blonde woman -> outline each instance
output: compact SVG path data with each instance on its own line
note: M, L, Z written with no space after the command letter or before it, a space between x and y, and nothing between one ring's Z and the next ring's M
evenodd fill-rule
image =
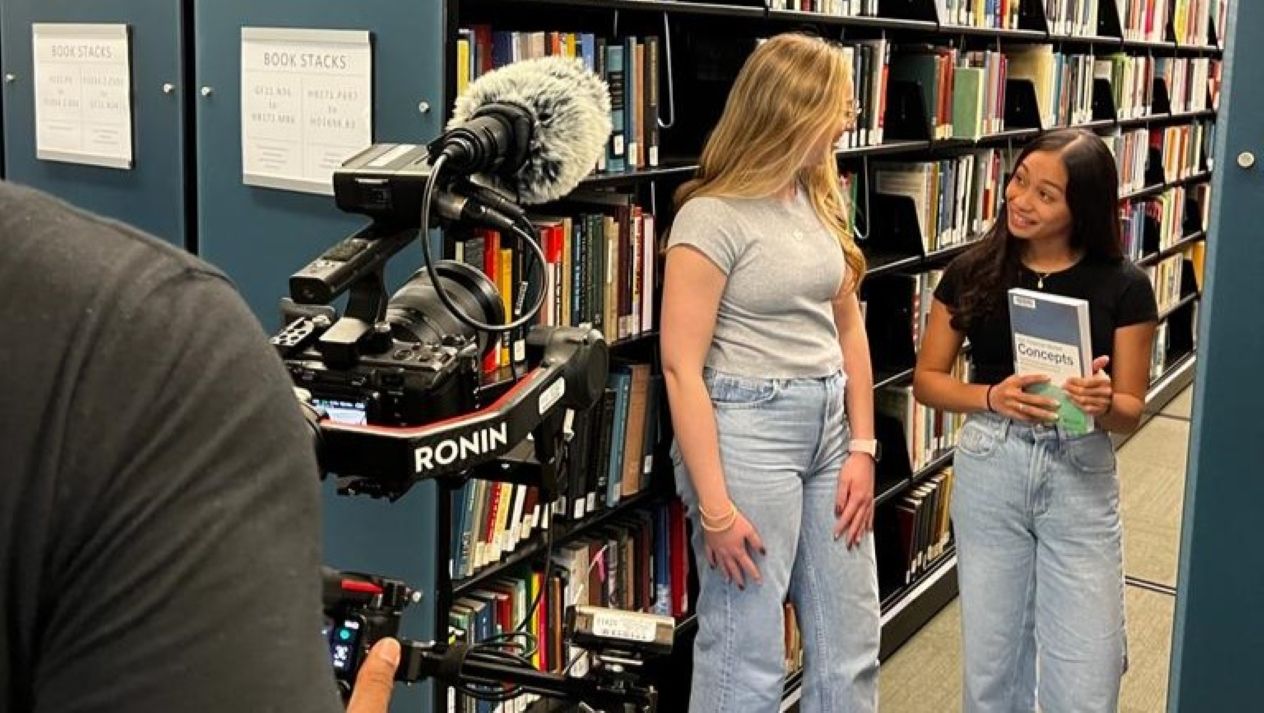
M850 67L839 48L815 38L786 33L759 45L740 71L719 122L706 144L697 177L681 187L666 256L661 351L676 438L672 450L678 490L691 516L701 585L690 711L778 711L784 683L783 601L793 601L803 635L806 665L801 709L807 713L876 710L879 607L872 536L874 460L872 378L866 335L855 292L866 267L845 218L833 145L856 118Z

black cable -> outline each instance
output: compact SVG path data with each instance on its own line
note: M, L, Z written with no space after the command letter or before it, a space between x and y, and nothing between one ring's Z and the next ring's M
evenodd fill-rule
M544 291L540 292L536 305L521 318L504 325L491 325L470 317L453 302L440 280L435 267L430 244L429 230L430 226L430 214L433 198L433 192L447 160L447 156L441 155L435 161L424 188L420 218L419 235L426 269L436 293L443 305L460 321L470 327L481 331L500 334L514 331L528 324L534 317L543 303ZM529 232L516 225L514 232L521 237L525 236L528 245L542 266L548 264L541 248Z
M507 688L494 682L480 683L457 683L454 688L465 695L484 700L502 702L516 698L525 692L520 685L514 685ZM535 668L523 657L475 645L467 656L467 660L473 660L480 663L511 666L531 670Z
M553 551L553 537L554 517L550 510L548 514L550 522L549 528L545 530L546 546L546 558L541 587L533 598L532 604L519 625L514 631L522 632L533 618L538 607L543 593L548 585L548 579L550 575L552 549ZM546 506L552 508L554 504L550 503Z

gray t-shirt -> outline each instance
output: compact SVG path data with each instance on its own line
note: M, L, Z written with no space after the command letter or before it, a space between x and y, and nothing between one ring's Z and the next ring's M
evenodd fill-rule
M727 373L758 378L822 377L842 369L842 357L831 303L843 283L846 266L839 243L820 221L802 190L792 202L776 198L694 197L677 212L667 246L688 245L704 253L727 277L705 366Z
M182 251L119 224L87 215L41 193L0 182L0 440L0 698L4 713L221 713L342 713L321 628L319 481L313 443L292 393L292 382L256 320L224 275Z

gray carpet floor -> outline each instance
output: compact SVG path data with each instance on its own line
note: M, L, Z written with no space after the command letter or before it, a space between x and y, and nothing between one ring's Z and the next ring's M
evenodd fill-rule
M1152 419L1120 449L1118 456L1121 481L1121 503L1125 542L1125 574L1131 579L1172 587L1176 580L1192 392L1189 388L1165 407L1161 416ZM884 713L947 713L960 710L960 613L955 600L882 666L880 688L881 708ZM1123 680L1120 707L1122 713L1159 713L1165 708L1167 690L1174 596L1142 586L1127 586L1126 605L1130 668Z

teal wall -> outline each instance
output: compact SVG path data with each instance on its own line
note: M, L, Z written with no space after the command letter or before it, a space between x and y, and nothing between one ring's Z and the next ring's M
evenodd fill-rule
M1170 681L1169 710L1183 713L1264 710L1264 581L1264 453L1264 294L1260 290L1260 277L1264 272L1264 232L1257 214L1264 196L1264 67L1264 1L1234 0L1228 25L1226 88L1219 113L1212 215L1200 341ZM1236 157L1247 150L1256 156L1255 167L1239 168Z

